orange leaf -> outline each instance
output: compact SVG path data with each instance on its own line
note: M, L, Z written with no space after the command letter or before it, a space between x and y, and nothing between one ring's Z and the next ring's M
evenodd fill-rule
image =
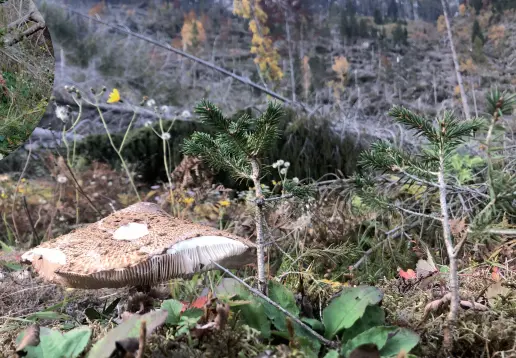
M500 281L501 277L499 272L499 268L498 267L494 267L493 266L491 275L493 280L497 282Z
M205 306L208 301L208 297L206 296L202 296L193 301L190 305L190 308L201 308L201 309Z
M414 270L410 269L409 269L406 271L399 269L399 273L400 277L401 277L405 279L413 279L417 278L417 276Z

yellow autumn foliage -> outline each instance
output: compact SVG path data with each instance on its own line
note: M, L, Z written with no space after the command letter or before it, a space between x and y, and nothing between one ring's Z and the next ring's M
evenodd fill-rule
M439 33L444 33L446 30L446 24L444 15L440 15L437 21L437 29Z
M505 34L505 26L503 25L494 25L489 28L488 35L489 40L493 41L495 45L498 45L500 41L504 38Z
M464 16L466 13L466 8L465 4L460 4L459 8L459 12L461 16Z
M88 12L88 15L91 16L99 15L103 13L106 7L105 2L105 0L102 0L102 1L96 4L92 7L90 9Z
M254 61L258 66L261 73L270 80L277 81L281 80L284 75L279 66L280 55L274 47L272 39L268 36L270 31L267 25L268 16L262 8L260 4L262 0L234 0L233 13L246 19L252 19L249 23L249 30L253 33L250 52L256 55Z
M456 85L454 88L454 94L456 97L460 97L460 89L459 85Z
M477 68L472 59L473 58L469 58L465 61L461 61L460 64L460 70L461 72L465 72L469 74L472 74L476 72Z
M350 67L348 60L345 56L339 56L334 58L334 63L333 61L332 70L337 74L337 80L333 80L328 82L328 86L333 89L333 96L336 103L339 103L341 99L341 94L344 92L347 79L347 75Z
M332 66L333 71L338 75L340 80L343 81L346 79L348 71L349 71L349 63L346 57L344 56L339 56L334 58L334 62Z
M183 26L181 30L181 34L183 49L186 50L190 48L194 48L206 40L206 34L202 22L197 19L195 14L192 10L190 13L185 16L184 22Z

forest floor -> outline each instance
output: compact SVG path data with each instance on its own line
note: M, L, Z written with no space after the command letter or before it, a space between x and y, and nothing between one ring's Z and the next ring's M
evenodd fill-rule
M129 317L180 302L194 318L193 324L185 318L156 328L153 335L147 339L145 357L255 357L269 350L277 357L309 357L316 356L281 334L264 337L265 328L251 319L242 308L251 299L242 297L237 284L217 271L196 275L192 278L173 280L154 288L149 294L143 295L132 289L70 290L41 280L32 271L18 262L23 250L12 242L12 249L4 245L0 258L0 356L11 357L20 343L19 335L33 323L67 332L76 327L89 327L91 334L86 344L91 347ZM300 314L308 322L322 320L322 311L339 294L358 285L373 285L380 289L383 297L381 303L386 325L408 328L419 335L419 344L411 353L419 357L440 357L447 308L442 308L426 314L427 304L441 297L445 288L445 273L438 273L429 283L404 280L397 274L396 265L416 270L417 250L398 251L407 244L392 241L377 248L360 268L350 271L349 267L362 258L363 252L354 239L365 218L348 214L328 223L328 211L335 211L335 198L318 202L309 214L317 222L317 217L325 217L325 227L304 225L302 219L293 222L292 213L299 213L297 204L292 203L277 207L269 213L269 225L272 234L281 244L281 251L270 249L269 279L287 288ZM483 308L461 310L455 337L453 356L482 357L515 357L516 325L516 267L514 263L514 240L494 245L485 260L475 260L469 253L460 259L461 299ZM176 189L176 215L205 224L229 230L241 235L252 234L252 219L248 206L236 197L245 197L249 192L229 197L227 192L194 190L195 200L183 200L193 193ZM51 200L53 182L30 180L17 183L27 199L30 211L38 203L40 213L32 212L33 217L56 215L50 229L55 237L75 226L69 221L75 211L73 189L68 182L61 187L60 214L55 214ZM103 164L83 173L80 180L94 180L97 202L102 212L110 213L109 202L124 206L135 199L123 192L124 186L114 183L118 174ZM202 312L212 305L207 292L231 303L228 323L217 330L201 333L195 322L202 322ZM165 204L166 190L162 187L142 189L142 199ZM86 203L81 203L81 224L97 220ZM16 182L7 177L2 177L2 189L16 187ZM23 214L17 220L19 231L30 224ZM253 276L253 270L245 269L237 274L241 277ZM133 334L126 333L126 337L138 337ZM298 228L292 233L291 226Z

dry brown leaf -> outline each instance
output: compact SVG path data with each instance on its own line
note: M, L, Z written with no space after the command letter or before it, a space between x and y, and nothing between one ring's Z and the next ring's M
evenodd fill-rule
M228 320L230 309L229 305L225 303L217 303L216 309L217 313L217 315L214 320L216 329L220 330L224 329L225 326Z
M35 324L30 326L25 329L25 335L16 349L16 353L18 354L24 350L27 346L35 346L39 345L40 341L40 329L39 325Z

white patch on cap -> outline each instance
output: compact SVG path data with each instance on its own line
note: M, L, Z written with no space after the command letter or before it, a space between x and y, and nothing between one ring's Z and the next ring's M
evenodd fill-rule
M62 265L66 265L66 255L62 251L58 249L42 248L35 248L23 254L21 258L22 261L27 261L32 262L35 257L42 256L44 260L48 261L48 262Z
M174 245L167 250L167 254L173 254L181 251L195 248L200 247L204 247L218 245L224 245L226 244L238 246L244 248L248 247L246 245L236 240L221 236L201 236L190 239L182 241Z
M132 241L140 238L144 236L149 234L147 224L135 223L129 223L120 227L114 232L113 237L116 240L121 240Z

